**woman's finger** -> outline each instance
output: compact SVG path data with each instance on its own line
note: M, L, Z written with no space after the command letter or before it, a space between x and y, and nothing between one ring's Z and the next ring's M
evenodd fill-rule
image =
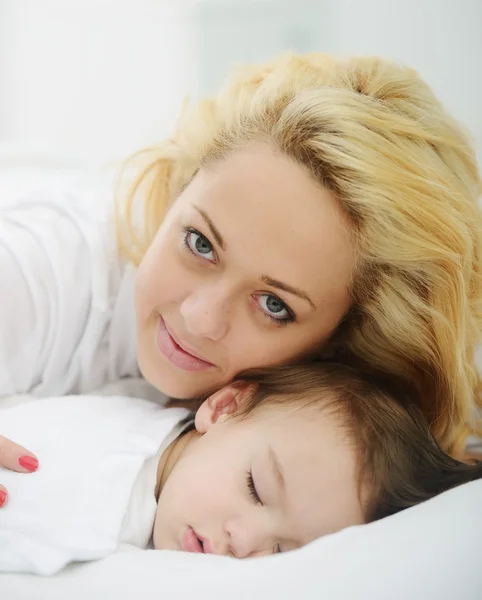
M34 454L30 452L23 447L0 435L0 467L6 468L14 471L27 473L36 471L38 467L38 461Z
M2 508L6 503L8 498L8 494L6 489L4 486L0 485L0 508Z

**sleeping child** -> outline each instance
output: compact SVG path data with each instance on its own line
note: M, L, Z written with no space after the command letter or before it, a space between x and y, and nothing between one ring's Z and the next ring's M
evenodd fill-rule
M1 410L2 433L30 447L40 459L41 467L29 476L4 470L2 477L10 492L10 501L0 512L0 570L51 575L70 562L99 559L126 545L246 558L289 551L344 528L371 522L423 501L447 489L482 476L482 465L470 466L446 456L434 442L422 417L409 401L343 365L321 363L302 366L279 368L251 374L207 397L194 415L182 408L167 409L147 401L124 397L74 396L33 401Z

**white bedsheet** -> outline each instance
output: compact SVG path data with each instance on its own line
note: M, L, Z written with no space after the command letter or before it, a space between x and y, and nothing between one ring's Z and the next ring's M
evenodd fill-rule
M245 560L153 550L124 551L97 562L71 566L53 578L0 574L0 597L10 600L139 600L186 600L190 598L198 600L418 600L480 600L482 596L482 481L477 481L446 493L426 503L379 522L350 529L322 539L298 551L259 559Z

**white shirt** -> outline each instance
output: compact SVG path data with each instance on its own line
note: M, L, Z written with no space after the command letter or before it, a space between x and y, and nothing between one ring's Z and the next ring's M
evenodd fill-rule
M146 549L151 539L156 509L155 491L158 463L163 451L183 431L189 411L182 409L166 409L151 401L119 396L71 396L29 401L0 410L2 433L32 450L39 457L40 467L36 473L24 474L3 470L0 478L9 491L9 502L0 512L0 572L24 572L47 575L57 572L70 562L99 559L115 551L122 543Z
M88 392L125 377L138 377L133 299L135 268L120 257L115 232L113 187L110 180L100 180L79 188L73 194L54 190L44 193L33 193L24 198L0 202L0 398L15 394L29 393L38 396L48 396Z

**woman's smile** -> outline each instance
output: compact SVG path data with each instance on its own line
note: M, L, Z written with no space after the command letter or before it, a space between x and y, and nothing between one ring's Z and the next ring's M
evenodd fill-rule
M214 368L215 365L201 358L197 352L190 349L185 342L179 339L175 334L171 333L170 329L166 324L162 316L159 316L159 320L157 332L157 341L158 347L162 355L170 361L174 366L187 371L200 371Z

